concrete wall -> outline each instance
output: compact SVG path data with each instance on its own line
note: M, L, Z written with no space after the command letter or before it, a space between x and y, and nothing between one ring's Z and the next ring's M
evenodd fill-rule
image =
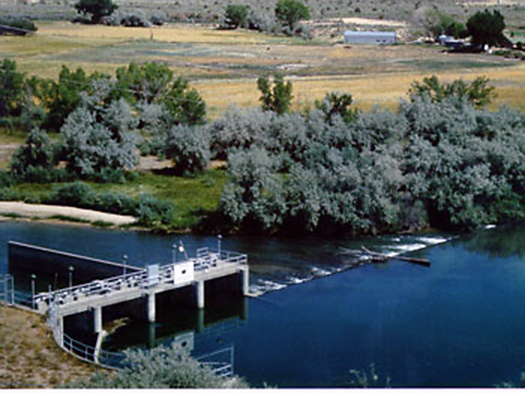
M8 244L8 260L9 272L13 274L17 284L27 288L32 273L37 276L36 282L38 291L45 291L50 283L59 288L67 286L69 281L69 267L73 267L72 276L74 286L98 279L103 279L120 275L124 272L125 267L127 274L141 269L136 267L126 266L122 264L59 251L11 241Z

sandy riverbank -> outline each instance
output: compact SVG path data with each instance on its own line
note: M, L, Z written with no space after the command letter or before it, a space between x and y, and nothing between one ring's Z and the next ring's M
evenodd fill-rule
M49 219L61 218L66 219L68 218L89 223L101 222L116 226L129 225L135 223L136 219L131 216L120 215L72 207L44 205L40 204L29 204L22 202L0 202L0 216L12 216L14 215L26 218Z

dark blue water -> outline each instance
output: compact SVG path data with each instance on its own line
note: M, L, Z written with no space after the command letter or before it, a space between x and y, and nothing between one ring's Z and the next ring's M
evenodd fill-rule
M384 265L368 265L319 278L250 299L242 312L237 311L222 321L210 323L201 335L193 330L195 346L214 344L234 345L235 371L254 385L266 383L280 387L343 387L349 384L351 369L365 370L373 362L381 385L388 376L393 387L490 387L504 381L517 381L525 364L525 316L522 309L525 298L525 228L487 230L414 252L413 256L428 258L433 263L429 268L394 260ZM146 234L76 227L0 222L0 262L5 263L7 241L11 239L106 259L120 261L124 252L136 264L170 261L172 244L182 239L189 251L195 247L216 245L214 237L163 237ZM352 245L352 241L290 240L285 241L239 238L223 239L224 247L249 254L257 273L253 280L260 284L267 277L282 284L291 283L293 278L306 279L313 271L336 272L345 266L345 259L337 253L339 247ZM109 338L109 346L118 346L120 337L133 330L136 334L131 343L148 342L148 338L136 338L147 330L124 327ZM156 324L157 337L176 338L175 329L167 322ZM400 243L400 247L415 240L401 237L401 239L378 239L377 248L385 248ZM353 244L364 243L375 246L372 240L359 240Z

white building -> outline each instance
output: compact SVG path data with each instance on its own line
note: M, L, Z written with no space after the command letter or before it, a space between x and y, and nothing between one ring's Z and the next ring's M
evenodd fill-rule
M396 32L394 31L383 32L367 31L346 31L344 34L344 43L347 44L396 44Z

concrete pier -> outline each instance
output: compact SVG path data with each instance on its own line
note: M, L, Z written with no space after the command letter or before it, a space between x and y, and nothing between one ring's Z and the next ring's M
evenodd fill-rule
M50 307L54 308L58 319L62 319L67 316L85 312L93 311L94 333L101 333L103 329L103 308L113 306L133 300L145 299L145 313L149 322L153 324L156 320L156 295L166 292L193 286L196 307L200 310L204 309L206 296L205 292L206 282L219 280L237 275L240 280L229 286L237 288L232 290L248 296L249 291L249 272L246 255L225 251L216 252L207 248L202 248L197 251L197 257L164 265L154 265L138 271L101 280L96 280L82 285L74 286L48 293L40 293L34 297L36 308L40 313L46 313Z

